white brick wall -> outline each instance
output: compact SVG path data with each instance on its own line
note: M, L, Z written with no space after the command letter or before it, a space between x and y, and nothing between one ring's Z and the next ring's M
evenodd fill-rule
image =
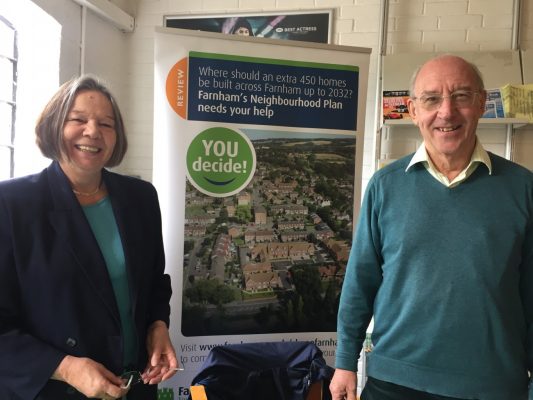
M413 31L413 26L417 27L416 31L435 30L438 28L438 24L439 20L437 16L428 15L430 16L422 15L424 16L399 16L395 21L395 25L396 31Z
M503 16L512 14L513 5L513 1L505 0L470 0L469 3L468 13L472 14L491 15L498 15Z
M502 16L490 15L484 15L482 18L483 24L482 22L482 27L494 29L497 28L512 29L512 16L507 16L506 18L502 18ZM472 26L475 27L477 26Z
M479 28L483 26L484 18L482 15L456 15L450 14L437 17L439 21L438 25L439 29L448 30L461 29L466 29Z
M396 2L391 2L389 8L389 16L415 16L422 15L423 13L425 2L422 0L417 0L409 1L403 0L399 0ZM417 29L414 26L413 29Z
M372 174L373 151L372 146L375 129L375 107L376 67L379 23L379 0L154 0L139 0L137 8L136 29L130 36L131 57L128 77L131 91L128 107L127 124L132 135L131 147L123 168L126 172L140 175L146 179L151 179L151 154L153 78L153 27L162 25L163 16L169 14L196 14L304 10L323 8L335 8L333 39L335 43L372 48L370 75L368 94L363 175L363 187ZM387 42L387 53L394 54L410 52L507 50L511 48L512 18L512 0L390 0ZM533 49L533 0L523 0L521 19L522 26L521 45L523 49ZM521 143L527 142L526 135L521 135Z
M459 30L430 30L424 31L422 39L424 43L465 43L467 36L467 32L464 28Z
M468 42L477 42L483 44L487 42L497 43L501 45L500 49L510 48L512 44L512 38L511 33L509 29L476 28L474 29L469 29L467 39Z
M424 9L424 14L430 16L436 16L438 17L454 15L455 16L466 15L468 8L468 1L451 1L449 2L444 2L434 3L426 2Z
M377 33L378 25L375 21L379 21L379 3L374 4L370 4L360 5L347 5L340 8L340 16L343 18L353 18L357 25L357 21L365 21L373 23L373 29L369 30ZM368 30L356 29L357 31L362 32L367 32Z

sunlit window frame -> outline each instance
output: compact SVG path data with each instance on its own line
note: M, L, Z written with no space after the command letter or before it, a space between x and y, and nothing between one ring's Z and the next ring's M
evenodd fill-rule
M0 76L0 79L6 80L10 79L13 86L11 99L3 98L0 93L0 103L4 103L11 107L11 133L5 136L10 137L10 142L6 143L0 142L0 147L9 149L9 153L10 159L8 164L9 172L4 171L0 171L0 176L7 176L10 178L14 176L14 160L15 146L14 148L15 132L16 104L17 74L18 48L17 43L17 31L14 26L4 16L0 15L0 22L13 31L13 36L9 38L0 37L1 41L12 40L13 42L13 51L12 55L0 54L0 58L6 59L12 63L12 77L4 76ZM4 165L0 164L0 168L4 168Z

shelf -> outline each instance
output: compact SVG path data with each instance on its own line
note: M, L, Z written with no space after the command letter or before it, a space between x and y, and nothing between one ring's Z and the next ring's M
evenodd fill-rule
M530 122L526 119L512 118L482 118L479 120L479 124L498 124L513 125L514 128L519 128L524 126L528 124Z
M480 125L513 125L514 128L519 128L526 125L530 122L526 119L508 118L482 118L478 120ZM414 126L414 125L411 119L398 119L396 120L384 120L383 123L384 126L388 126L403 125L403 126L410 125Z
M410 125L415 126L412 121L411 119L397 119L393 120L385 120L383 121L383 125L391 126L396 125Z

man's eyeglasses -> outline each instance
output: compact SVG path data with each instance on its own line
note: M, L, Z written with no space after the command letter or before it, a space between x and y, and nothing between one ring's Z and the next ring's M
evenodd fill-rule
M137 384L143 382L142 374L138 371L126 371L128 372L124 372L121 376L121 380L122 378L124 382L122 386L121 384L121 389L128 389L132 386Z
M479 92L473 91L459 90L452 93L448 96L444 96L440 94L425 94L419 97L413 97L413 100L418 100L418 101L422 108L428 111L433 111L439 108L442 104L445 98L449 98L453 105L458 108L467 108L473 106L475 99Z
M124 372L121 376L121 380L122 378L124 382L122 386L121 384L121 389L129 389L130 387L143 382L143 380L141 372L134 370L130 371L128 371ZM185 369L181 368L171 368L168 370L173 371L182 371Z

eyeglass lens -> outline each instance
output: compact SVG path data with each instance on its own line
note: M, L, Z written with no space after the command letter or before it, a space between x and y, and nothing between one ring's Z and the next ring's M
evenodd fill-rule
M136 371L129 371L122 374L121 377L125 382L122 386L123 389L127 389L132 386L141 382L142 382L142 377L140 372Z
M476 95L478 94L478 92L468 91L457 91L452 93L448 96L443 96L439 94L427 94L423 95L418 98L422 106L427 110L434 110L440 107L446 97L458 108L463 108L472 106Z

